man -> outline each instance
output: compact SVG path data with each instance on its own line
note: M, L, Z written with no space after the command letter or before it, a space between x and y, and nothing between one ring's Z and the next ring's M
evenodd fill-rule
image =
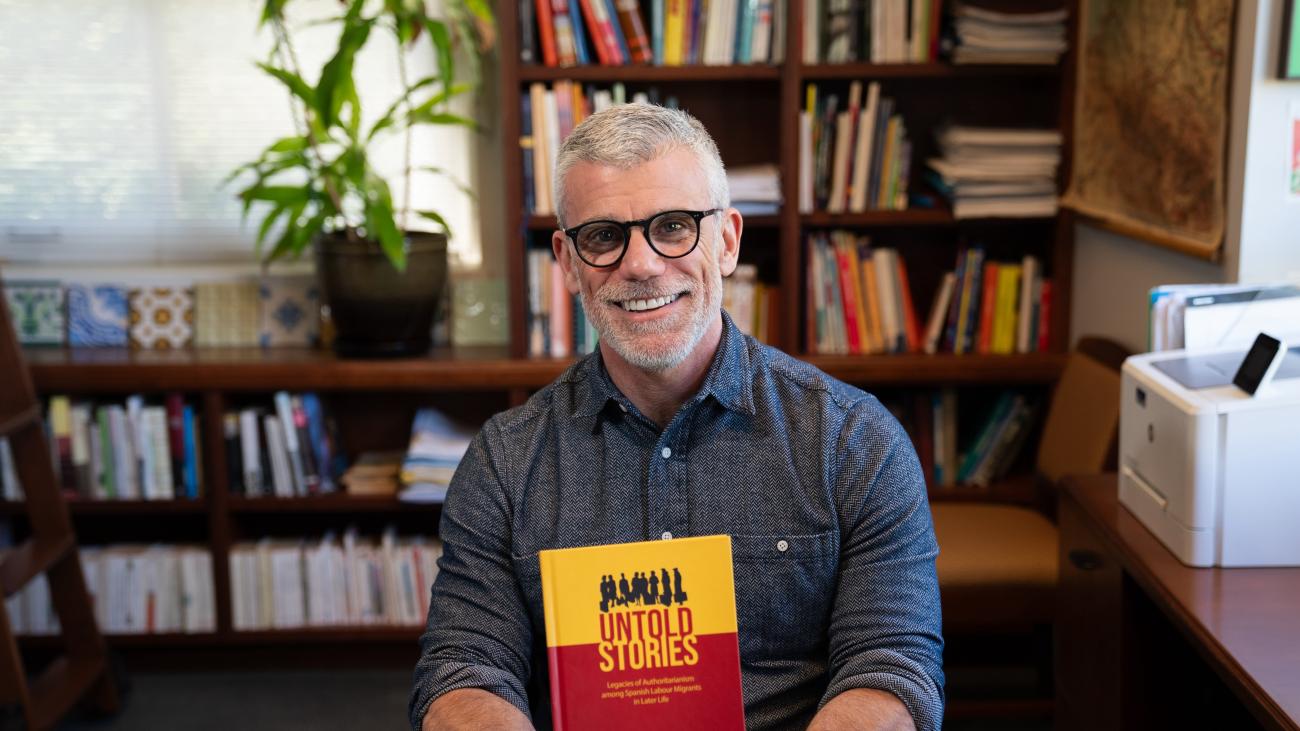
M725 173L714 142L697 120L682 112L635 103L598 113L575 128L558 155L555 188L560 225L551 242L567 284L600 334L600 347L523 405L489 419L461 464L449 491L440 526L444 545L410 705L413 729L524 729L551 726L538 553L542 549L714 534L732 535L746 723L750 729L934 729L942 717L941 640L934 539L921 470L904 430L874 398L741 334L721 308L722 278L736 268L743 218L730 204Z

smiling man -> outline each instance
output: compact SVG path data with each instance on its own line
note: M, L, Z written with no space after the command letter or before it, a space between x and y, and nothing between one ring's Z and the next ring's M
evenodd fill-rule
M751 729L938 729L943 708L939 600L934 564L937 553L921 469L903 429L875 398L740 333L722 308L722 278L735 270L743 225L741 214L730 206L725 172L715 144L699 122L683 112L635 103L598 113L578 126L560 149L554 185L561 226L551 241L567 283L600 335L600 347L523 405L489 419L468 452L449 490L440 529L444 544L410 705L413 729L522 729L551 727L538 550L714 534L732 535L746 726Z

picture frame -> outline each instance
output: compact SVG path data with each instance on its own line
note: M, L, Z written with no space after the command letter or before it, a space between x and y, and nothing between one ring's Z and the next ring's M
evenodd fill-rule
M1300 0L1283 0L1281 39L1279 50L1279 62L1278 75L1280 79L1300 81L1300 11L1297 7Z

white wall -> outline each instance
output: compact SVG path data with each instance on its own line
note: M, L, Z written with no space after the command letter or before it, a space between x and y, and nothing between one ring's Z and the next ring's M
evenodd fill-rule
M1300 279L1300 204L1285 203L1286 125L1288 104L1300 98L1300 83L1276 81L1282 9L1280 0L1239 0L1231 88L1228 152L1228 216L1222 260L1215 264L1082 224L1077 226L1071 316L1071 337L1076 341L1081 335L1105 335L1136 351L1146 350L1146 294L1153 285L1176 283Z
M1300 102L1300 81L1280 81L1276 78L1280 50L1283 2L1279 0L1246 0L1240 4L1243 12L1255 5L1253 18L1246 12L1239 25L1238 41L1252 44L1249 58L1237 57L1244 68L1249 63L1249 77L1244 81L1249 91L1248 107L1241 125L1245 146L1240 203L1239 229L1230 221L1238 238L1235 261L1227 261L1238 281L1272 281L1281 278L1300 281L1300 200L1290 200L1287 191L1288 122L1290 105ZM1235 83L1244 74L1236 74Z

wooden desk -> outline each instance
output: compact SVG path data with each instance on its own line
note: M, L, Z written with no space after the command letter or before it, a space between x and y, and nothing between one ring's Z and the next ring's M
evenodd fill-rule
M1138 728L1231 728L1300 729L1300 568L1196 569L1182 564L1118 501L1115 475L1070 480L1065 489L1060 512L1060 585L1056 646L1057 718L1061 729Z

